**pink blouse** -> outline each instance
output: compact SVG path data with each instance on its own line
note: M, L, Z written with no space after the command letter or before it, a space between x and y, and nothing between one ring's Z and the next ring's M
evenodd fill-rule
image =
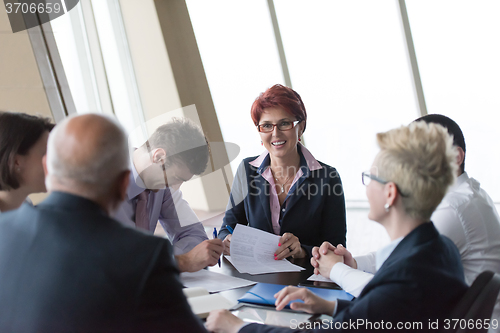
M276 235L280 235L280 229L281 227L279 223L280 209L284 212L287 208L280 208L278 193L277 193L273 175L269 166L262 172L262 176L270 185L270 208L272 220L273 230ZM301 151L303 156L310 171L322 169L321 165L305 147L301 143L300 145ZM267 150L257 158L248 164L259 168L269 153ZM290 188L292 188L297 181L298 181L303 174L301 167L296 174ZM286 207L286 203L289 197L288 193L283 203L283 207Z

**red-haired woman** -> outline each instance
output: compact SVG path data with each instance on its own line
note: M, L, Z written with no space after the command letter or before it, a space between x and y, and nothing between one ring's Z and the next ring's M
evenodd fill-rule
M261 143L266 150L261 156L245 158L238 168L234 181L228 206L219 235L225 244L225 253L229 254L231 235L226 225L234 229L237 223L251 226L281 236L278 249L275 254L275 259L279 260L291 256L298 258L310 256L312 247L326 241L345 246L346 234L345 204L341 180L335 168L317 161L313 156L300 142L306 127L307 114L301 96L290 88L278 84L268 89L257 98L251 107L251 116L261 137Z

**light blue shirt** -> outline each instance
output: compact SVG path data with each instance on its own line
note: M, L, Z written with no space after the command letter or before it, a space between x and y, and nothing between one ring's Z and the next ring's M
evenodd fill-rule
M158 220L163 227L174 247L174 254L177 255L188 252L204 240L208 239L203 226L185 199L183 199L181 190L175 190L167 187L156 192L151 191L149 195L147 205L149 213L149 231L154 233ZM137 172L132 162L131 165L130 182L127 191L127 198L113 214L114 218L128 226L135 227L135 212L137 199L138 195L144 191L146 187Z

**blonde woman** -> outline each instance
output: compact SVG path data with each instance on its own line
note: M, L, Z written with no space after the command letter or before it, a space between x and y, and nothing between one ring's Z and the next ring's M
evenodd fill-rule
M369 172L363 173L363 181L370 206L369 218L381 224L386 230L393 242L376 253L378 271L356 300L350 302L341 300L330 302L320 298L303 288L286 287L276 295L276 309L281 310L292 300L300 299L304 303L292 303L292 309L315 313L322 313L335 316L328 327L339 329L352 329L349 323L355 322L355 330L363 332L396 330L425 331L430 329L429 324L438 321L441 328L454 306L466 290L460 256L456 247L449 239L440 235L430 220L431 215L454 180L457 169L456 159L457 153L451 138L442 126L419 122L384 133L378 133L377 138L380 149ZM209 330L217 332L288 332L290 329L254 324L245 326L241 320L224 311L215 311L208 317L207 324ZM317 271L328 278L333 267L341 264L343 259L332 251L322 251L334 247L329 243L323 243L322 249L314 248L311 262Z

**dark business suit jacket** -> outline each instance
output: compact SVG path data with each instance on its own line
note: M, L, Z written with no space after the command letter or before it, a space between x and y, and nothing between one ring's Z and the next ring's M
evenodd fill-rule
M0 214L0 332L155 332L205 332L204 328L192 313L182 292L177 269L173 259L171 246L168 240L146 234L124 226L107 216L97 204L84 198L60 192L54 192L42 203L35 208L24 204L19 210Z
M280 209L280 235L289 232L298 237L302 246L310 255L313 246L320 246L322 242L327 241L334 245L342 244L346 246L346 221L344 193L340 177L336 169L323 163L319 162L323 168L310 171L298 145L301 162L301 168L304 174L289 191L289 197ZM274 233L272 224L269 194L271 190L269 184L261 175L269 164L269 154L259 167L248 164L258 157L245 158L238 168L234 181L229 203L218 238L223 239L230 233L225 226L229 225L234 229L237 223L243 224L269 232Z
M351 302L339 300L337 314L334 318L334 322L356 322L359 318L372 323L391 322L395 332L398 322L407 323L422 322L422 329L403 329L398 331L434 332L438 331L429 329L429 321L434 322L438 319L441 329L445 320L466 291L467 287L464 281L464 275L459 252L451 240L439 234L432 223L425 223L415 229L401 241L362 292L358 298ZM291 332L291 329L252 324L244 328L241 332L267 332L278 333ZM377 332L388 331L383 329L370 329L366 326L360 326L356 332ZM352 331L347 329L342 331Z

